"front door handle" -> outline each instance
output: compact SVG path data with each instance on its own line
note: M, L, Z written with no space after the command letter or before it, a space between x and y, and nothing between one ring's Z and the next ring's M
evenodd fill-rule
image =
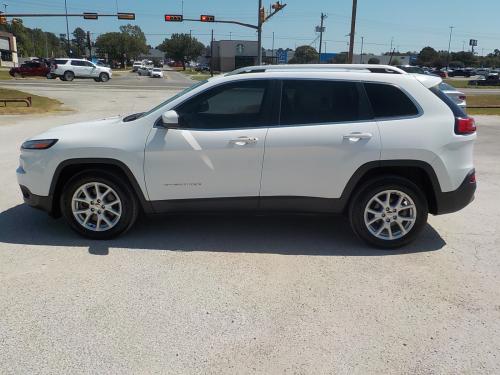
M230 143L235 145L242 146L248 144L253 144L258 142L258 138L254 137L242 136L235 139L230 140Z
M343 139L355 142L359 141L361 139L370 139L374 136L370 133L353 132L343 136Z

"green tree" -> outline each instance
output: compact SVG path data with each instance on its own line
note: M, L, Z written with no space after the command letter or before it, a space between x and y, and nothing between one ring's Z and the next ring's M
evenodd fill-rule
M192 37L188 34L173 34L170 39L165 39L157 48L164 52L170 58L177 61L181 61L185 71L185 66L186 62L197 59L203 52L205 48L203 44L198 41L197 39Z
M380 64L380 60L377 58L373 57L368 60L368 64Z
M390 65L394 66L401 65L401 62L399 58L395 57L392 60Z
M431 47L426 47L422 49L418 55L417 60L417 64L419 65L428 66L432 66L436 60L439 56L438 52L435 49Z
M73 37L72 44L73 44L72 49L75 56L81 57L85 55L86 38L86 34L84 30L82 28L78 27L72 33Z
M146 38L139 26L129 25L120 26L120 32L112 32L101 34L97 39L95 45L100 56L104 57L107 55L108 59L121 61L123 65L127 59L136 59L139 55L148 51L148 48L146 42Z
M311 46L307 45L303 45L296 48L295 53L292 59L290 59L289 63L292 64L301 64L316 63L318 60L319 55L315 48Z

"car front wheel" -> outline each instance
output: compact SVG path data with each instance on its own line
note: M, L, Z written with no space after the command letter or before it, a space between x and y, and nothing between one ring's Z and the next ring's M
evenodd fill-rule
M105 82L109 81L109 75L105 73L101 73L99 76L99 78L101 82Z
M364 185L353 198L349 208L349 216L352 229L359 237L367 243L378 248L393 249L401 247L413 241L426 224L428 213L428 207L426 198L418 186L406 179L397 177L388 177Z
M71 179L64 188L60 204L63 215L71 228L81 235L93 239L99 239L103 240L115 237L129 230L135 222L138 215L138 204L134 194L129 185L120 178L111 173L95 171L97 172L88 172Z

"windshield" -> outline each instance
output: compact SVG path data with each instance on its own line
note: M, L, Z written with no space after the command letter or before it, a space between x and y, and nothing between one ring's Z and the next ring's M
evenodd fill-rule
M149 111L146 112L142 114L139 118L146 116L156 111L164 106L180 97L197 88L205 84L209 80L204 80L187 88L184 90L171 97L165 101L161 103Z

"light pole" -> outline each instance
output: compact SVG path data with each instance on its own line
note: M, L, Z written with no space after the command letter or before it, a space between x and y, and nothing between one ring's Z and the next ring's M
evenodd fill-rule
M365 37L361 36L361 44L360 59L360 64L363 64L363 52L364 42L364 38Z
M448 71L449 68L450 53L451 47L452 34L453 32L454 26L450 26L450 31L449 42L447 58L447 62L446 67Z
M3 4L5 12L5 14L7 14L7 10L8 4L4 3Z
M70 46L70 41L69 30L68 15L67 4L67 0L65 0L65 16L66 20L67 36L67 54L69 58L71 53Z

